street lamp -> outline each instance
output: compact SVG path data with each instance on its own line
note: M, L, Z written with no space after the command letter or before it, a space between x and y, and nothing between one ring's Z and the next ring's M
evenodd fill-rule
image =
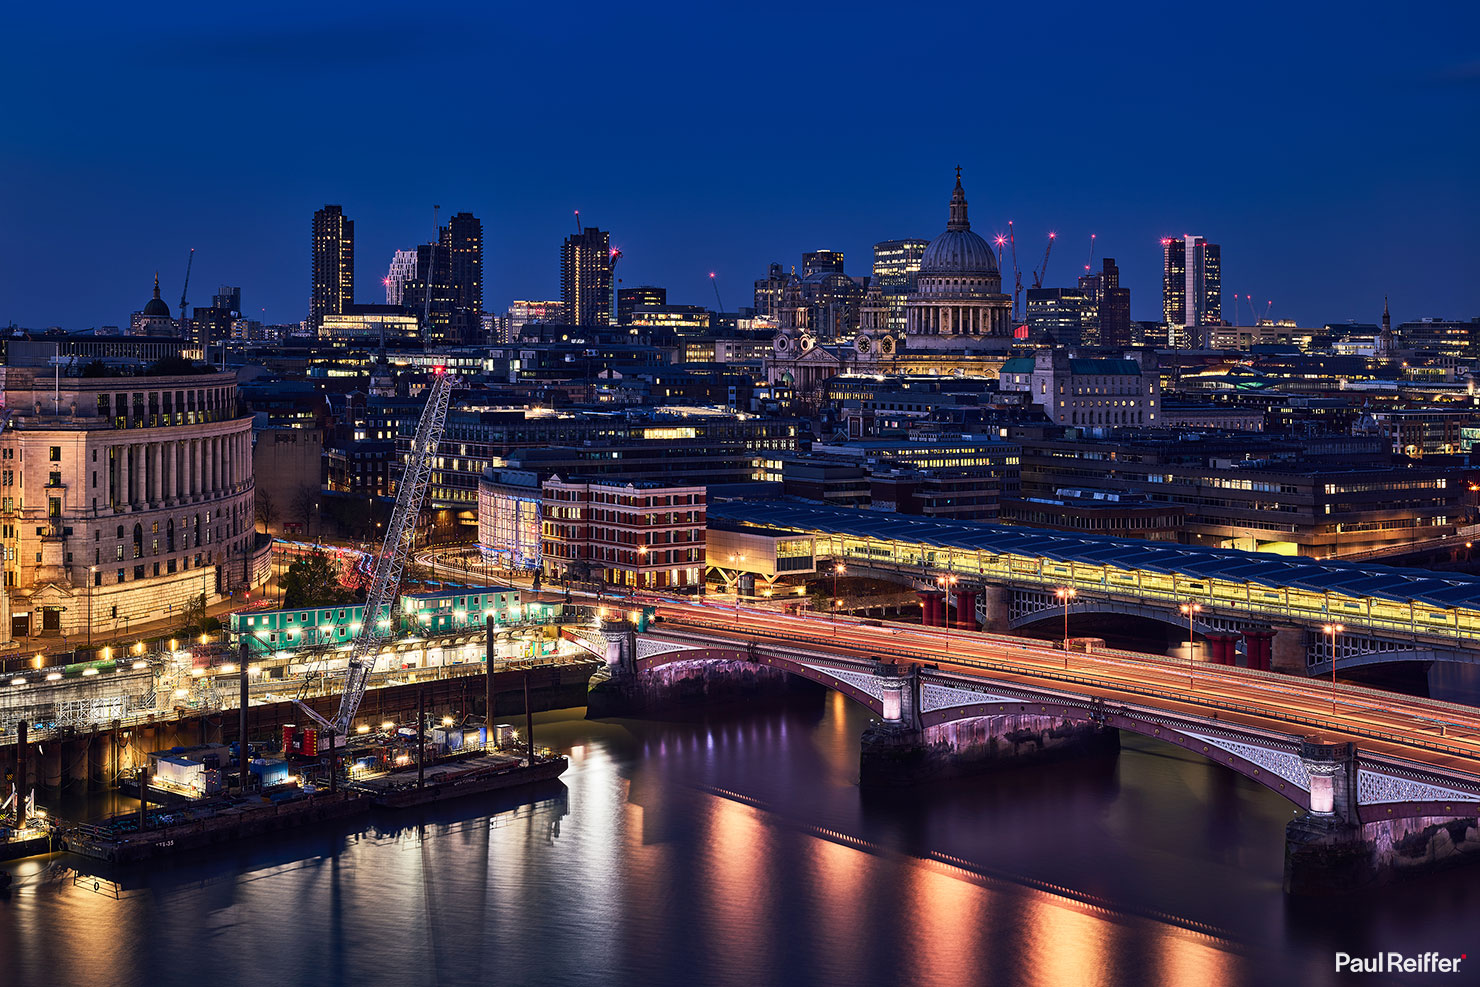
M1055 596L1063 602L1064 612L1063 646L1065 651L1064 667L1067 672L1069 665L1069 639L1068 622L1070 601L1078 594L1074 588L1066 587L1061 587L1055 590Z
M837 636L836 618L839 600L838 597L838 576L842 573L846 571L844 565L840 563L836 563L833 570L833 590L831 612L832 610L833 632L833 637Z
M1193 624L1195 615L1201 611L1201 605L1196 603L1184 603L1179 608L1180 612L1188 617L1189 633L1188 644L1189 666L1189 689L1194 688L1193 681L1193 655L1194 651Z
M1336 639L1339 634L1344 631L1344 625L1337 623L1323 625L1322 630L1329 637L1331 665L1332 699L1332 714L1336 716L1337 708L1336 664L1337 658Z
M949 633L951 624L950 603L952 594L950 589L957 583L957 576L937 576L937 583L941 586L944 596L944 611L943 618L945 634L945 654L949 656Z
M638 577L638 583L640 588L645 591L647 588L647 573L645 567L649 550L648 546L644 544L639 546L637 550L639 558Z

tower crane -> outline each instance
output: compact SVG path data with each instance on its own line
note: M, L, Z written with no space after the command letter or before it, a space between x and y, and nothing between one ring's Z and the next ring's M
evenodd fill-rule
M358 633L350 645L347 675L338 711L331 720L323 716L300 699L294 700L303 712L331 734L330 741L347 733L362 702L375 665L379 645L390 637L392 620L406 562L410 556L415 525L428 486L440 438L445 428L453 377L441 366L434 368L432 384L414 436L386 536L375 566Z
M1008 241L1014 266L1013 318L1014 324L1018 321L1020 312L1019 299L1022 289L1022 282L1015 249L1015 235L1013 222L1009 221L1009 228Z
M182 295L179 308L179 317L182 336L185 331L187 323L186 312L188 284L193 263L193 258L196 248L191 248L187 262L187 268L182 288Z
M716 294L717 304L719 306L717 314L723 314L724 310L717 283L717 279L716 272L710 271L709 278Z
M1048 242L1042 264L1040 268L1035 270L1033 274L1033 288L1042 288L1042 280L1046 273L1047 266L1053 245L1056 238L1056 232L1050 232L1048 235Z
M1090 237L1090 242L1089 259L1085 266L1086 273L1092 273L1092 268L1095 249L1096 235L1092 233Z

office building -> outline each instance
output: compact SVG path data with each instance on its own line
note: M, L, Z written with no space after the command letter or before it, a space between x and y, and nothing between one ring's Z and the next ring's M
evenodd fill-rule
M821 249L816 251L804 252L802 256L802 276L804 277L817 273L844 273L844 252L825 249Z
M1174 343L1185 346L1197 345L1197 334L1194 330L1198 327L1219 324L1221 320L1221 250L1218 244L1207 243L1202 236L1187 235L1181 238L1163 238L1163 315L1174 336ZM1177 327L1182 327L1181 340L1177 342Z
M312 279L309 318L311 329L316 332L324 316L328 314L342 314L354 300L354 222L345 217L340 205L327 205L314 213L312 229Z
M507 312L507 331L510 339L517 339L521 328L527 324L535 323L558 324L564 320L564 303L559 300L513 300Z
M632 325L632 314L635 308L660 308L667 305L667 293L665 288L645 285L644 286L626 287L618 289L617 306L619 325Z
M13 358L0 385L9 416L0 444L0 555L4 560L4 593L0 595L0 644L38 635L66 635L75 641L91 627L102 636L127 633L128 625L183 616L187 603L203 594L212 606L236 588L260 586L268 576L270 541L254 536L254 480L251 465L251 420L238 409L235 373L152 374L116 363L110 376L57 375L51 366L19 366Z
M1095 306L1086 293L1080 288L1029 288L1026 292L1026 321L1029 328L1029 339L1037 342L1046 332L1057 345L1078 345L1083 341L1088 327L1097 325Z
M595 581L607 586L655 590L695 589L701 584L706 562L706 487L698 485L675 485L618 479L563 478L554 476L542 483L542 562L546 576L553 580Z
M612 254L609 233L593 227L587 227L580 233L568 236L562 245L561 258L561 284L564 320L567 324L587 326L607 326L610 322L613 282Z
M1160 382L1153 353L1130 354L1120 359L1080 358L1063 349L1039 349L1032 358L1013 358L1003 363L999 378L1001 391L1025 393L1055 424L1073 426L1139 425L1159 428Z

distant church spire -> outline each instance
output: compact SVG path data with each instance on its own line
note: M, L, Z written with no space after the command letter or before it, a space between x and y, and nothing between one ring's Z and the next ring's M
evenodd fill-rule
M951 201L949 219L947 226L947 231L968 231L970 226L967 214L967 203L961 181L960 173L961 169L959 164L956 168L956 181Z
M160 297L159 273L156 271L154 278L153 298L157 299L161 298Z
M1390 318L1388 303L1388 298L1385 294L1384 301L1384 310L1382 318L1382 325L1385 332L1391 329Z

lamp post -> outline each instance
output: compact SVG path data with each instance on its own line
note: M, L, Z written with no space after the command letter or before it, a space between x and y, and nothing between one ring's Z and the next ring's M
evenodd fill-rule
M1055 590L1055 596L1063 602L1064 611L1063 620L1064 624L1063 643L1065 654L1064 667L1067 672L1069 665L1069 639L1068 622L1070 601L1078 594L1074 588L1066 587L1061 587Z
M1195 615L1200 612L1202 608L1200 604L1188 602L1179 607L1181 613L1185 614L1188 618L1189 633L1188 642L1189 668L1189 689L1194 689L1193 676L1194 631L1193 627Z
M836 618L839 600L838 597L838 579L839 575L846 571L844 565L840 563L835 563L833 570L833 590L831 612L832 610L833 636L837 637L837 629Z
M1332 714L1336 716L1337 708L1336 663L1337 659L1336 640L1338 635L1344 631L1344 625L1337 623L1323 625L1322 631L1328 636L1330 647L1332 694Z
M637 550L638 558L638 588L645 592L647 588L647 573L645 567L649 551L648 546L644 544L639 546Z
M941 587L944 594L944 613L943 618L945 633L945 654L950 655L949 635L951 623L950 607L951 589L957 581L956 576L937 576L937 582Z

